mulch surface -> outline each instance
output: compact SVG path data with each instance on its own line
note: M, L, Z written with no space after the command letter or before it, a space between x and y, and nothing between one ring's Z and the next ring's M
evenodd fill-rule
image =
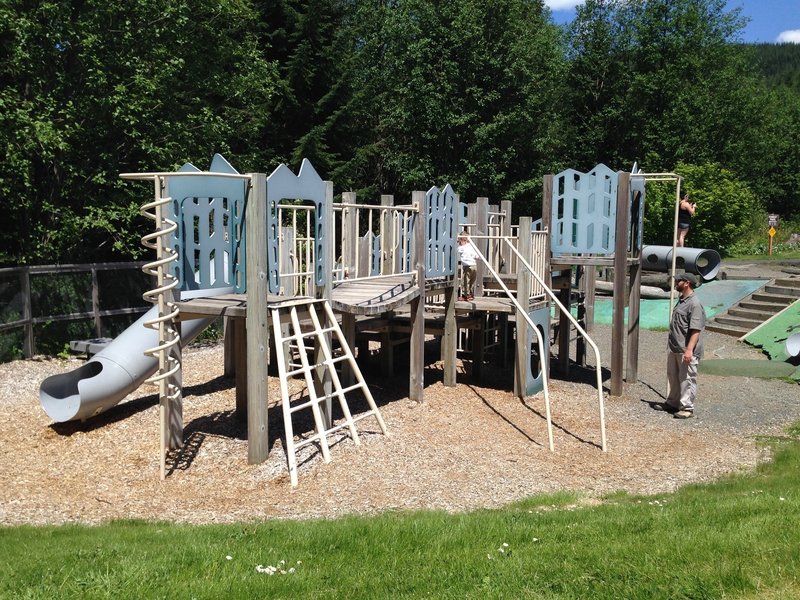
M145 386L116 407L84 423L53 424L38 404L38 386L46 376L78 368L82 360L26 360L0 365L0 437L4 454L0 466L0 524L100 523L125 518L194 523L254 521L273 518L330 518L348 514L372 514L388 510L434 509L454 512L501 506L533 494L569 490L580 492L583 502L600 502L604 494L622 490L636 494L662 494L688 483L712 480L733 472L749 471L769 456L758 437L782 435L788 425L800 419L800 389L782 380L700 374L697 416L684 422L652 410L651 403L663 400L665 386L665 332L641 331L638 382L626 384L623 397L607 397L610 327L596 326L592 333L603 358L608 452L600 451L599 413L593 370L573 366L568 375L554 376L550 385L555 452L549 451L543 394L521 401L511 394L511 370L492 367L478 383L471 378L469 362L460 366L458 386L449 389L441 384L441 365L433 362L426 370L425 401L418 404L407 399L408 375L386 378L368 366L365 373L389 431L383 436L373 418L359 421L360 445L341 433L332 441L331 462L326 464L313 446L301 452L299 486L290 486L283 447L278 380L270 378L269 459L260 465L247 464L246 426L235 415L234 379L223 376L222 345L191 348L184 356L184 447L170 456L168 477L160 481L158 401L153 389ZM760 352L719 334L709 333L706 339L706 358L767 360ZM312 426L300 421L294 431L308 436ZM353 411L363 410L363 402L354 401Z

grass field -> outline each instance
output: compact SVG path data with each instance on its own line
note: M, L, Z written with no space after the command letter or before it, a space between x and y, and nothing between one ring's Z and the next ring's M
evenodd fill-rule
M800 597L800 464L800 426L795 426L785 439L770 440L776 458L752 474L734 476L712 484L691 486L669 495L639 498L618 493L591 507L570 494L536 497L503 509L455 515L433 512L387 513L377 517L299 522L271 521L254 524L187 526L165 523L117 522L102 526L7 527L0 529L0 598L456 598L734 598L771 599Z

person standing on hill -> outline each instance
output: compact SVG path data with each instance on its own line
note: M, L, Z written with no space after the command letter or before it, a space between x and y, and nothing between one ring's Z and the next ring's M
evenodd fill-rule
M470 301L474 299L474 288L477 275L477 255L469 239L469 235L466 231L462 231L457 238L458 246L458 258L461 263L462 270L461 287L461 295L459 299L463 301Z
M694 216L696 209L696 202L689 202L689 197L688 192L683 192L681 195L679 204L678 225L678 231L677 246L681 247L685 246L685 240L689 230L692 218Z
M703 355L703 334L705 326L705 314L704 309L694 290L698 283L696 276L690 273L682 273L675 277L675 287L681 296L673 310L669 328L667 365L668 393L666 402L653 405L654 409L672 413L676 419L687 419L694 416L695 401L697 396L697 370L699 361Z

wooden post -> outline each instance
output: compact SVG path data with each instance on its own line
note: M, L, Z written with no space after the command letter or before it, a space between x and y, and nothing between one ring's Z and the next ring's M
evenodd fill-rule
M395 258L394 255L394 248L391 246L392 240L393 225L392 210L385 210L383 217L380 231L381 231L381 274L390 274L394 273ZM394 205L394 197L391 195L381 195L381 206L387 208Z
M453 287L448 287L445 291L445 329L443 338L441 343L442 347L442 358L444 365L443 384L448 387L452 387L456 385L457 375L457 345L458 329L455 311L455 306L458 282L456 277L453 277Z
M558 358L559 372L564 376L568 375L569 371L570 347L571 322L565 313L560 313L559 318L558 343ZM559 291L559 299L561 303L565 308L567 313L571 311L571 268L570 273L567 279L567 286Z
M356 225L355 213L356 209L349 207L342 208L342 266L345 278L353 278L358 276L356 260L356 251L359 234ZM342 192L342 202L346 204L356 204L356 192Z
M248 407L247 396L248 387L247 366L247 333L245 319L241 318L226 318L226 322L229 326L231 342L231 354L233 358L231 360L234 364L233 372L235 379L236 415L243 420L247 420ZM229 350L226 346L226 352Z
M412 203L418 207L418 211L414 220L412 257L417 279L416 283L420 290L420 296L411 302L410 323L411 328L410 351L410 362L409 399L419 402L423 401L424 387L424 352L425 330L424 316L425 300L425 261L426 231L425 191L413 191L412 196Z
M548 242L552 237L553 233L552 228L552 210L553 174L544 176L542 192L542 229L548 231ZM543 279L548 287L552 288L552 273L551 269L552 251L552 244L545 249L545 271L543 275Z
M92 290L91 294L92 298L92 305L95 334L98 338L102 336L102 327L100 313L99 290L97 271L96 267L91 267L91 280Z
M629 292L628 309L627 344L627 356L626 381L630 383L635 383L638 379L638 354L640 322L641 268L639 264L630 265L629 272L630 288Z
M531 345L531 340L534 333L529 331L529 327L525 318L517 313L515 320L516 324L516 336L514 382L514 393L517 398L524 399L527 394L527 375L530 363ZM530 298L532 277L527 268L518 261L517 268L517 301L525 310L529 306ZM532 217L520 217L519 222L518 253L528 261L532 252L532 238L530 232L532 224Z
M644 181L629 180L629 192L628 196L631 200L631 221L630 226L632 243L631 256L637 261L629 267L630 294L628 304L628 345L626 377L626 382L635 383L638 379L638 365L640 318L641 276L642 278L640 236L639 227L642 221L641 216L644 209Z
M457 379L457 361L458 327L456 319L455 306L459 287L458 276L457 256L453 256L455 270L452 279L452 285L445 290L445 328L441 351L444 367L443 384L448 387L456 386ZM455 195L453 205L453 230L456 236L460 233L457 222L460 205L460 197Z
M24 358L31 358L35 352L35 347L33 331L32 314L30 276L30 268L26 266L20 272L20 289L23 300L22 313L22 319L24 322L23 352Z
M488 218L489 206L487 197L478 197L476 203L476 213L475 217L476 229L475 234L479 236L484 236L488 234ZM482 261L478 261L476 268L477 272L475 286L475 296L483 296L483 280L486 269ZM477 239L472 241L479 249L484 256L488 258L489 239Z
M342 321L341 326L343 336L351 352L355 353L356 329L356 324L355 315L351 313L342 313L341 316ZM345 360L340 363L341 367L341 372L340 381L345 386L349 386L353 385L355 381L355 376L349 360Z
M629 223L628 212L628 198L630 177L630 173L618 172L618 179L615 241L613 299L611 367L610 396L621 396L623 392L623 358L625 342L625 334L624 313L627 296L625 288L627 283L628 227Z
M586 267L582 265L576 267L576 286L578 290L580 300L577 306L577 322L586 330L586 305L585 282L585 277ZM576 341L576 364L583 367L586 367L586 341L583 335L578 335Z
M471 355L472 361L472 370L471 375L473 380L477 382L481 381L482 368L485 352L485 338L486 332L487 316L485 311L476 311L475 316L479 323L478 329L472 329L472 351Z
M500 233L503 237L511 237L512 217L512 202L509 200L505 200L501 202L501 212L503 212L503 217L501 222ZM508 273L509 269L510 251L504 242L500 242L500 273Z
M584 274L584 283L585 305L586 309L585 316L586 323L585 328L586 332L591 332L594 327L594 315L597 273L596 266L592 265L588 265Z
M547 229L552 237L553 234L552 227L552 198L554 177L552 174L548 174L543 178L542 201L542 227ZM550 254L550 249L548 249L548 254Z
M158 360L159 408L161 433L161 480L166 477L166 451L179 448L183 441L182 382L180 331L180 325L173 311L174 304L180 299L180 288L171 286L175 282L166 263L172 252L163 235L159 235L156 248L157 268L157 284L162 291L157 295L158 316L158 347L162 349L157 352ZM163 232L162 227L166 220L164 213L165 207L161 202L164 183L163 177L155 176L154 181L155 217L157 231Z
M316 286L316 297L330 302L332 293L332 277L335 247L334 232L333 197L333 182L325 180L325 196L323 209L324 215L322 222L323 233L322 238L327 246L328 252L324 253L325 261L321 268L325 278L323 283ZM330 428L333 422L332 401L332 393L333 385L329 370L324 364L325 358L321 345L315 341L315 364L320 365L315 371L315 380L320 398L324 395L327 399L323 406L323 418L326 428ZM332 333L328 332L323 334L327 348L331 347Z
M166 448L172 450L179 448L183 445L183 400L182 367L167 378L167 390L177 390L176 394L168 400L166 412ZM172 364L182 365L182 345L178 343L168 349ZM180 336L181 323L174 319L171 326L175 328L175 335ZM177 288L172 291L174 295L170 302L176 301L180 297L180 292Z
M247 341L247 405L248 463L253 464L264 462L268 456L268 400L267 369L269 342L268 311L267 300L268 292L267 239L266 231L267 217L267 201L266 174L254 173L251 177L250 198L246 205L245 216L247 243L246 263L247 295L246 337Z
M236 360L235 356L236 348L236 328L233 322L233 318L224 315L223 320L223 372L225 377L234 377L236 370Z

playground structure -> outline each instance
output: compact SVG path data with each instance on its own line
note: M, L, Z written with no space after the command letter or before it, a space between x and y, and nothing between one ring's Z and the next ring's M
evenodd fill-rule
M627 379L635 381L638 357L638 279L641 270L644 180L600 165L587 174L571 170L544 178L542 222L524 216L513 226L510 201L493 207L485 197L464 205L450 186L414 193L408 205L395 205L392 196L382 196L379 205L358 203L354 194L344 192L341 203L333 203L333 184L322 180L306 160L296 176L283 164L271 174L240 174L217 154L207 172L187 164L178 172L123 174L123 178L151 181L155 199L143 208L156 227L143 241L157 256L147 268L158 284L149 297L157 306L137 328L157 335L155 342L135 333L136 344L111 344L109 353L147 353L151 362L135 370L134 384L116 384L104 403L82 398L93 377L108 383L101 354L77 371L47 379L42 385L42 404L53 420L85 419L115 404L146 377L159 385L163 478L166 453L182 445L181 345L219 315L226 318L226 372L236 376L236 411L247 417L248 462L259 463L267 458L267 364L276 365L283 381L294 375L306 379L309 400L293 407L284 389L282 401L292 484L296 483L291 413L306 407L314 414L315 434L309 442L319 444L324 460L330 460L325 436L345 427L357 444L356 420L374 416L383 432L386 428L358 368L357 353L369 341L379 341L384 370L392 370L395 347L409 344L409 399L423 401L425 333L440 336L445 386L455 386L458 355L471 357L475 376L488 355L503 361L510 340L514 340L514 395L520 398L543 391L550 449L553 442L548 386L551 309L558 309L558 365L567 374L570 357L570 331L579 331L576 360L585 365L587 343L595 353L601 449L607 450L599 352L581 324L591 323L591 284L598 265L613 269L615 291L610 392L622 394L624 344L628 343ZM466 228L480 257L475 300L458 301L455 236ZM345 396L356 389L365 395L371 409L354 419ZM577 321L569 312L575 286L583 291L585 303ZM345 420L341 426L332 423L332 402L337 399ZM52 409L60 403L78 404L75 412ZM626 303L630 310L627 336L622 316Z

